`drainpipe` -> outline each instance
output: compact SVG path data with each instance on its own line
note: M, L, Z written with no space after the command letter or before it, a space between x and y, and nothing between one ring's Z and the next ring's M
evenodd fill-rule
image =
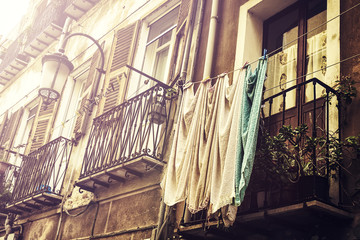
M193 55L194 55L191 67L191 74L189 79L191 80L193 79L195 66L198 58L198 54L200 43L201 34L202 30L203 20L205 5L205 0L201 0L200 5L200 10L198 20L196 24L198 27L197 31L196 32L196 38L195 42L194 51Z
M213 0L212 3L211 11L211 15L209 29L208 39L206 53L204 68L203 79L207 78L205 77L210 77L212 69L212 67L214 51L215 44L216 30L218 22L218 16L219 0Z

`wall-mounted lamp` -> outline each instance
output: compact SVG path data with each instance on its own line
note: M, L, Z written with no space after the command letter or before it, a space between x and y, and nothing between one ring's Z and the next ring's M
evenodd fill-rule
M58 53L51 54L43 56L42 63L42 75L40 87L39 91L39 95L43 98L43 102L45 106L49 105L52 101L56 101L59 99L68 77L74 67L73 65L64 54L64 49L69 38L75 36L82 36L87 38L93 41L97 46L100 51L101 57L101 64L98 70L100 73L98 76L98 80L100 79L102 73L104 73L104 53L102 48L96 40L90 36L86 34L82 33L74 33L67 36L60 44L60 48ZM95 81L98 83L100 81Z
M43 104L48 105L53 101L57 101L60 97L66 81L70 73L74 67L72 63L68 59L66 56L60 53L56 53L52 54L46 55L42 58L42 77L39 91L39 95L43 98Z

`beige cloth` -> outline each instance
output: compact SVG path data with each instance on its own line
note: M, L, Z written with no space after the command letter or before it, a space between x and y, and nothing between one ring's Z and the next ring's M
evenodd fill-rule
M164 201L167 205L171 206L181 201L185 200L190 211L193 213L208 207L210 201L210 212L214 213L222 207L231 204L235 195L235 169L236 149L238 137L238 127L240 115L241 87L243 82L239 79L235 79L233 85L229 86L229 77L226 75L219 78L214 86L210 88L210 82L205 83L201 83L195 95L193 85L184 90L183 100L180 107L174 140L165 175L162 184L164 192Z

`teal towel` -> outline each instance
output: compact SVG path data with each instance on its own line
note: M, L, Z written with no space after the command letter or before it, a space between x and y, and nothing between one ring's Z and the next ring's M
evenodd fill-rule
M252 171L256 148L257 139L259 124L260 110L263 90L263 86L266 74L267 63L267 59L260 59L257 67L253 73L251 71L251 66L249 65L246 71L242 98L241 113L239 128L239 133L240 137L237 146L236 172L235 179L235 205L239 206L244 199L245 191L248 185Z

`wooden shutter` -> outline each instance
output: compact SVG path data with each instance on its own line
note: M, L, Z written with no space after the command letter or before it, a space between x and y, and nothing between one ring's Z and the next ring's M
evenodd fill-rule
M122 74L119 75L121 76L117 76L110 79L108 87L106 90L106 99L103 112L106 112L112 108L117 105L118 95L119 95L120 83L122 76Z
M181 28L185 21L186 21L189 14L190 9L192 0L182 0L179 11L178 21L177 26L177 30Z
M195 9L196 1L192 0L182 0L179 11L176 33L176 37L173 54L171 58L170 68L168 80L171 81L180 73L181 68L181 64L184 53L185 49L185 44L186 40L191 17L192 13Z
M36 125L35 123L31 132L31 136L28 143L27 150L28 148L30 153L36 150L46 144L49 138L50 132L52 125L53 119L54 119L57 107L57 102L52 102L51 104L46 107L45 107L43 103L41 104L39 109L38 110L38 115L36 119Z
M21 108L11 115L11 116L4 124L2 133L1 146L3 149L0 154L0 159L4 160L8 160L9 152L4 150L10 150L13 146L12 147L17 131L19 127L20 120L23 113L23 108Z
M134 36L135 29L137 24L133 24L117 31L115 41L116 43L112 61L111 66L111 72L123 67L129 62L130 52Z
M86 127L86 123L87 123L90 116L89 115L89 110L87 106L89 101L88 98L89 94L87 94L82 97L82 98L78 109L76 113L77 115L73 132L74 136L74 139L78 141L85 133Z
M92 57L88 76L83 86L80 103L77 111L77 115L73 132L74 138L77 142L86 132L87 128L90 116L91 116L93 108L95 103L94 100L97 94L99 83L99 73L98 68L100 67L101 55L99 50L97 50ZM104 48L105 41L100 45Z
M113 53L111 61L111 67L107 77L108 81L104 95L105 97L103 112L105 112L116 106L123 101L126 91L129 76L130 72L126 65L127 64L132 65L136 42L138 33L139 24L138 22L121 29L117 31L114 40Z

